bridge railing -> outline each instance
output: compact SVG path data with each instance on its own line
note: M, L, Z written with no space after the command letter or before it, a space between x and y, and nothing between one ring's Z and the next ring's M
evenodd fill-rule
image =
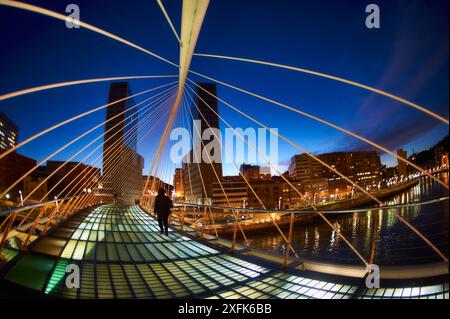
M46 234L48 230L63 221L65 221L77 211L85 207L83 199L91 195L90 194L79 195L61 198L20 206L2 211L0 213L0 260L4 259L1 253L5 245L9 238L14 237L18 238L21 242L20 246L21 250L27 250L29 244L38 237Z
M180 225L180 229L183 230L184 225L188 225L200 233L199 235L215 233L218 238L218 232L223 232L232 233L231 247L231 251L236 250L238 232L241 232L246 244L249 245L244 228L251 229L253 225L258 229L261 220L268 225L273 224L282 235L285 245L283 266L288 266L291 251L295 257L299 257L293 246L293 240L294 224L299 221L300 216L319 214L335 215L346 214L365 214L371 211L380 212L404 210L408 208L420 207L448 201L449 197L445 196L428 200L398 204L372 207L334 210L308 208L296 210L267 210L251 208L234 207L230 207L211 205L207 205L185 202L174 202L175 208L173 211L173 218L177 219ZM366 266L373 263L375 255L375 241L377 240L376 236L372 238L372 251L367 261L363 255L357 256L366 261ZM288 233L285 235L278 225L288 226ZM217 222L218 216L222 217L221 221ZM444 256L443 260L448 263L448 259ZM225 214L231 218L224 219ZM250 218L240 218L243 216L250 216ZM340 231L335 234L340 237Z
M225 229L232 237L230 250L235 252L238 242L238 232L242 233L244 240L248 245L248 241L244 228L251 227L255 221L264 219L266 223L272 223L281 234L286 247L283 255L284 261L283 266L287 267L292 254L297 258L299 257L293 246L294 223L298 221L300 216L315 214L337 215L342 214L364 214L370 211L377 211L402 210L408 208L430 205L448 201L448 196L423 201L364 208L333 210L315 210L311 208L296 210L265 210L261 209L198 204L185 202L174 202L173 217L177 219L182 231L186 225L203 235L214 233L218 237L218 233ZM76 212L86 207L75 203L83 203L82 197L86 195L56 199L44 202L27 205L0 212L0 217L5 219L0 224L0 252L10 237L18 237L21 241L21 249L26 250L31 242L35 239L46 234L50 228L55 226L66 220ZM288 226L288 232L286 235L278 225ZM375 252L373 251L368 262L372 263ZM224 220L224 216L231 217ZM250 217L242 219L242 216ZM373 244L376 238L372 238ZM220 215L222 220L218 221ZM375 245L372 246L375 251ZM148 212L153 215L152 211ZM22 215L19 213L27 213Z

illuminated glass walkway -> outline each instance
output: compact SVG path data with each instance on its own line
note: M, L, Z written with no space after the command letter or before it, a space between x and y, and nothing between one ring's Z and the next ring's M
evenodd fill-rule
M441 284L407 288L376 289L370 290L361 287L361 282L350 284L348 280L320 280L310 274L306 277L304 273L294 270L283 272L273 265L238 254L231 256L220 248L214 247L206 241L200 242L188 235L171 229L169 236L160 235L157 222L138 207L124 207L112 205L105 205L85 210L35 243L28 253L14 257L14 250L8 250L12 263L4 278L12 283L38 291L43 295L66 298L270 298L409 298L413 297L430 298L448 298L448 284ZM76 264L80 266L81 282L80 289L66 288L65 281L67 264Z

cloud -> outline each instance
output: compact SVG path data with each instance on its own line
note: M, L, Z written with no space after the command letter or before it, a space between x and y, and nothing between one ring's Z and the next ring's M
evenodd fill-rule
M407 21L413 16L421 13L420 7L413 5L404 8L408 11L403 15L409 19L400 20L397 27L395 44L388 64L375 87L416 102L421 100L421 95L426 95L426 100L435 102L436 104L433 110L445 116L448 108L448 98L444 100L436 100L435 91L430 93L430 83L447 66L449 49L448 41L440 44L432 33L427 37L420 37L420 25L412 30ZM411 142L441 124L429 116L406 105L373 93L366 98L359 108L354 120L345 126L350 130L390 149L395 149ZM348 149L371 149L372 147L350 136L345 135L335 144Z

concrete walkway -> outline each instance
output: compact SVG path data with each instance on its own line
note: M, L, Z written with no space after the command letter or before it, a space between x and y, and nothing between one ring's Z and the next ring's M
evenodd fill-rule
M186 233L171 229L168 236L159 234L157 222L137 206L126 207L114 205L104 205L94 208L86 209L33 244L29 252L17 255L7 266L4 279L10 283L36 291L39 295L61 298L249 298L253 299L274 298L304 299L309 298L337 299L358 298L448 298L448 283L435 283L422 286L407 287L401 286L377 289L366 289L362 281L344 277L330 276L292 269L282 272L275 263L238 253L230 256L225 249L205 241L199 241ZM66 288L66 267L72 263L80 267L80 289Z

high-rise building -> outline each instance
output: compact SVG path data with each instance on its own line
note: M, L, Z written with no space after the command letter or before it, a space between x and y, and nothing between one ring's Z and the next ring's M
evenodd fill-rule
M328 184L327 179L323 177L322 164L307 154L303 153L303 154L296 155L291 158L291 163L289 166L289 177L292 179L301 181L304 186L305 190L305 196L309 196L314 199L319 196L324 197L328 196Z
M253 180L249 181L251 186L253 190L250 189L248 193L248 208L260 208L264 207L267 209L278 209L280 198L282 195L282 185L279 180L275 179L259 180Z
M360 186L369 190L378 188L378 185L381 180L382 170L380 156L376 151L355 151L353 152L338 152L322 154L318 155L318 158ZM351 192L353 186L338 174L324 166L322 166L322 176L328 179L330 194L333 194L338 197Z
M316 194L324 194L329 192L330 196L341 197L352 192L353 187L349 182L340 175L306 154L301 154L293 156L289 168L289 174L290 178L301 180L304 185L305 192ZM323 161L332 168L359 185L367 189L377 189L381 179L381 163L379 154L374 151L356 151L352 152L338 152L321 154L317 156L319 160Z
M37 169L25 177L22 182L22 192L24 197L29 196L29 201L41 201L49 199L48 192L48 183L46 179L48 176L45 171Z
M307 154L303 153L303 154L296 155L291 158L291 162L289 166L289 175L291 178L303 180L307 179L311 179L315 178L322 177L322 165L317 161Z
M240 173L245 176L245 178L252 180L253 179L271 179L271 174L270 167L255 165L247 164L244 163L240 165Z
M217 99L211 95L216 96L217 92L216 85L211 83L197 83L195 103L192 107L194 120L200 122L199 130L193 126L191 131L194 142L197 136L198 143L193 142L192 149L187 155L183 163L184 181L185 197L187 201L203 204L212 204L212 184L217 181L216 173L220 180L222 177L222 167L221 160L216 162L215 157L221 158L221 148L213 150L218 152L218 154L211 153L210 156L212 163L205 162L202 157L203 149L203 145L208 144L210 140L203 140L203 144L200 142L204 133L208 128L219 129L218 106ZM212 141L215 136L211 136Z
M222 177L221 183L217 182L217 181L212 184L213 198L213 205L229 207L242 207L247 204L248 198L248 188L247 184L240 174L239 176L226 176Z
M10 149L16 146L17 142L17 140L18 128L14 122L7 117L4 113L0 111L0 149Z
M98 184L101 174L100 168L95 167L79 162L54 161L48 160L46 166L40 169L48 175L52 175L48 181L48 188L50 192L50 198L56 196L59 198L73 195L78 188L94 191L99 185Z
M29 158L14 151L6 156L0 160L0 192L2 192L9 188L9 187L36 165L36 160ZM7 197L13 200L17 200L19 190L23 192L22 186L19 182L19 184L12 188L9 192ZM6 150L0 149L0 154L6 152Z
M251 179L257 179L259 178L260 170L260 166L256 165L246 164L244 163L240 165L240 171L246 178Z
M148 179L148 175L144 175L142 176L141 185L141 193L145 192L147 194L152 192L156 193L152 195L156 195L157 191L161 188L162 188L166 191L166 195L171 197L173 193L174 187L170 184L165 182L159 178L157 177L151 176ZM144 191L146 185L147 183L147 189ZM147 182L147 178L148 180L148 185Z
M137 136L137 122L136 118L130 115L137 110L127 111L134 104L132 99L124 99L131 95L129 83L124 82L111 83L108 103L118 102L108 106L106 113L107 122L105 126L103 157L103 191L109 193L114 197L116 202L127 205L132 205L141 195L141 186L143 162L143 158L136 152Z
M407 168L407 164L405 162L398 159L398 176L402 176L406 177L408 174ZM397 155L402 158L405 159L407 159L407 153L406 151L402 149L398 149L397 151Z

